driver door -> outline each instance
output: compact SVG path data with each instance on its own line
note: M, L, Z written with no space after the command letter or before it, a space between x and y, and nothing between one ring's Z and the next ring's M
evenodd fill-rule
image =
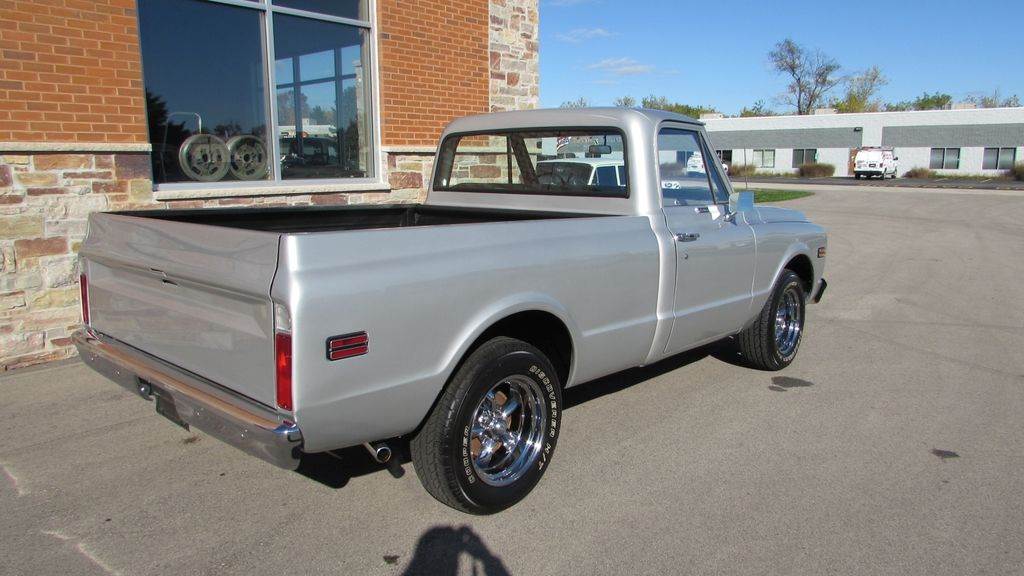
M674 238L676 261L676 279L673 326L665 352L676 353L737 332L750 317L755 256L753 231L742 217L727 219L729 190L715 160L698 129L668 124L661 128L658 138L659 179L666 223Z

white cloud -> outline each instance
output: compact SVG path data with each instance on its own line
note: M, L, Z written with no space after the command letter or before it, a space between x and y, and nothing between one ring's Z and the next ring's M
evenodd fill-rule
M576 28L564 33L557 34L556 38L564 42L577 43L597 38L606 38L616 35L603 28Z
M655 70L655 66L650 64L644 64L628 57L620 58L608 58L592 64L587 67L588 69L605 71L618 76L648 74Z

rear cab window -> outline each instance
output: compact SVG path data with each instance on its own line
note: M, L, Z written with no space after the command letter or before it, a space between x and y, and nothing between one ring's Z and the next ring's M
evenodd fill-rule
M574 128L570 129L503 130L483 133L454 134L447 136L441 145L433 190L457 192L531 194L628 198L629 192L625 177L628 170L625 138L620 130L611 128Z

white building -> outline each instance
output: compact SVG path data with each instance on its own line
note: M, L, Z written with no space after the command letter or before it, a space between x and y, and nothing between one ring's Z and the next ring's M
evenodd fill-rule
M754 164L760 172L791 173L802 163L815 161L835 165L835 176L852 175L852 164L856 149L865 146L892 146L898 159L900 175L913 168L930 168L943 175L998 175L1017 162L1024 161L1024 107L1012 108L968 109L840 114L825 109L813 115L731 118L708 115L702 117L710 134L711 142L725 162L735 165Z

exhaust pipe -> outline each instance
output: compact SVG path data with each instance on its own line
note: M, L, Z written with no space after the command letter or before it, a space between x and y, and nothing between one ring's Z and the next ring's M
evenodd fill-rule
M385 464L389 462L392 456L392 450L385 442L374 442L372 443L364 443L363 445L375 461L381 464Z

